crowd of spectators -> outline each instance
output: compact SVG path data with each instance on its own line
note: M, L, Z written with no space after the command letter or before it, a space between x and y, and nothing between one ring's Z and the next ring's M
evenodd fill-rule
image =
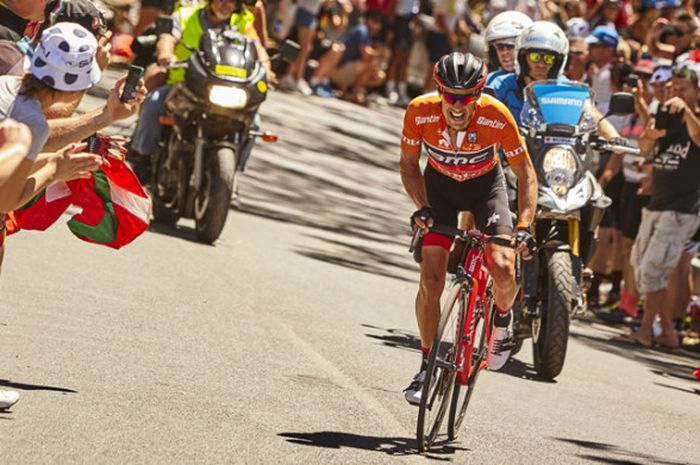
M492 70L498 70L512 54L515 41L498 43L498 58L488 55L489 45L484 42L489 19L505 11L520 11L533 20L547 20L559 25L570 41L565 75L568 79L588 84L595 91L597 109L605 115L612 92L626 91L634 94L638 111L634 115L609 119L619 133L642 148L642 157L608 155L599 160L596 174L613 202L600 229L598 247L589 264L594 274L587 300L601 318L614 323L631 322L637 329L623 340L645 346L656 345L675 352L679 348L679 331L688 320L687 310L691 297L691 262L697 250L700 179L700 146L696 131L698 76L700 72L700 23L695 2L685 0L499 0L487 2L460 0L273 0L268 3L270 34L275 40L295 39L300 43L302 52L279 82L282 89L309 96L338 97L365 105L368 91L382 96L375 101L404 106L418 93L431 90L432 64L442 55L453 50L469 51L486 57ZM657 113L685 115L674 119L674 128L661 132L654 128ZM668 229L667 237L659 232Z

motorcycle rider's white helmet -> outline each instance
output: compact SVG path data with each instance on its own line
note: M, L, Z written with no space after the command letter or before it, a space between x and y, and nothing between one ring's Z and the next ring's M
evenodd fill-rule
M521 81L529 72L529 66L526 57L527 52L534 51L538 51L552 53L557 56L548 76L549 79L556 79L562 74L565 68L568 57L569 49L569 42L563 31L556 24L545 21L537 21L528 27L520 34L516 43L516 53L515 72Z
M500 65L494 44L495 42L509 40L514 44L522 31L533 23L532 19L523 13L515 11L506 11L495 16L488 24L484 35L486 46L488 51L489 65L494 70L500 68Z

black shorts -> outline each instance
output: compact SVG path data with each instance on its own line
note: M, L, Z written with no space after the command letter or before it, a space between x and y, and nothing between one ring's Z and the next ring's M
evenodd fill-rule
M636 238L641 223L642 213L642 209L649 203L650 196L641 196L636 193L641 184L628 182L626 181L623 187L620 202L620 209L622 210L620 228L624 237L633 240Z
M622 210L621 206L622 192L624 184L624 176L621 171L612 179L608 183L604 189L605 194L612 199L612 205L607 208L604 216L600 224L600 228L608 228L619 229L622 221L621 218Z
M391 46L393 51L401 51L410 52L412 48L414 40L414 31L412 26L412 22L414 17L413 15L407 16L395 15L394 24L393 28L394 36Z
M433 211L435 224L456 228L458 224L458 214L462 211L470 211L474 215L476 228L489 235L509 235L513 233L513 224L511 216L503 171L499 163L491 172L477 178L461 182L440 173L428 164L425 170L424 175L428 198Z

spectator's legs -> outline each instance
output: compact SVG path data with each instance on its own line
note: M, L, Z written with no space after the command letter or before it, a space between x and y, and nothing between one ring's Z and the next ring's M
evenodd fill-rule
M315 28L298 28L298 36L300 48L300 52L299 55L295 61L296 66L294 76L298 80L304 79L308 57L312 50L313 41L316 30Z
M666 300L666 289L653 292L648 292L644 294L644 311L642 319L636 338L645 346L651 346L652 342L652 329L656 315L660 313L659 309L663 308Z
M312 86L328 81L327 80L332 71L336 68L342 57L345 51L345 46L340 43L334 43L329 51L326 52L319 60L319 64L313 74L311 81Z
M670 274L668 287L669 291L669 303L668 307L671 311L671 319L680 318L684 316L691 299L692 290L691 267L691 262L694 255L684 251L680 259L678 264Z
M613 239L613 232L612 228L605 228L601 227L598 232L598 242L592 257L589 262L588 266L594 273L592 284L588 292L589 298L589 303L595 306L598 306L599 287L609 268L609 260L612 255Z
M624 288L623 292L626 296L626 298L621 300L620 308L633 317L637 317L637 304L639 295L636 286L634 275L634 269L631 264L630 260L632 248L634 244L634 240L623 236L622 241L622 252L624 263L623 277L624 281Z

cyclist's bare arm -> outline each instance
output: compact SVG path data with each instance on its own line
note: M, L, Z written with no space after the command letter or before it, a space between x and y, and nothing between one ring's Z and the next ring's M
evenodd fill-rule
M520 163L515 163L510 165L518 180L518 210L519 216L517 224L519 225L528 226L533 223L536 211L538 186L536 173L529 156L525 156Z
M420 152L413 153L401 150L400 169L402 182L407 193L418 209L429 205L425 181L419 165L420 156Z

